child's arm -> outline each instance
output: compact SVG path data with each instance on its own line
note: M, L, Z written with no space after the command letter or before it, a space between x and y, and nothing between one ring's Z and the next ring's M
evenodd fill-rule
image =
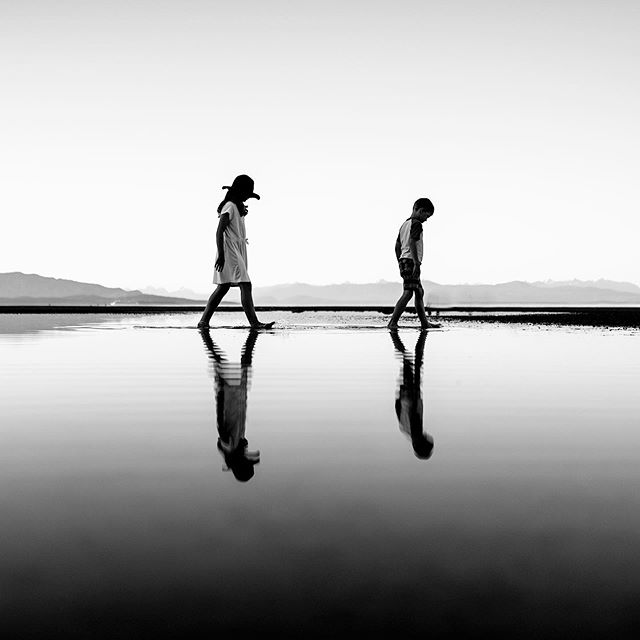
M400 258L402 246L401 247L400 235L398 234L395 245L395 252L397 260L401 259Z
M418 255L417 244L422 235L422 225L419 221L414 219L412 222L409 240L409 250L414 263L414 277L419 277L420 273L420 262Z
M225 265L224 246L224 232L230 221L228 213L223 213L220 218L216 233L217 257L215 264L215 269L221 272Z
M418 258L417 241L410 237L409 246L410 252L412 259L414 263L414 276L418 276L420 273L420 262Z

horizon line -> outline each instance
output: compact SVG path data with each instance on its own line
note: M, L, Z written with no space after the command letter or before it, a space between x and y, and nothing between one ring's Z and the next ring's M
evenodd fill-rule
M425 278L420 280L439 286L495 286L503 284L520 283L526 284L567 283L577 282L584 283L597 283L602 281L620 284L629 284L640 288L640 283L632 280L618 280L608 277L600 277L596 279L583 279L574 277L570 279L555 279L551 278L532 280L514 279L491 282L483 281L467 282L439 282ZM17 275L34 276L99 286L107 288L119 288L128 292L146 289L162 289L170 293L184 288L196 293L206 294L189 286L181 285L176 288L160 285L148 284L141 287L114 286L66 277L48 276L33 272L29 273L21 271L0 272L0 276L5 275ZM313 287L322 287L352 285L399 284L401 280L389 280L382 278L377 280L367 281L357 281L345 280L341 282L333 282L320 284L301 281L283 282L268 284L257 284L253 281L254 288L262 288L303 285Z

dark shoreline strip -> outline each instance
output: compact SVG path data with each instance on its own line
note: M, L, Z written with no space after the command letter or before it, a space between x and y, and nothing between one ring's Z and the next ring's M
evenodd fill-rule
M433 306L430 310L451 321L472 321L489 322L595 326L640 327L640 307L616 307L538 306ZM102 306L92 305L0 305L0 314L138 314L194 313L203 311L204 306L196 305L181 306L161 305ZM305 307L301 306L259 306L255 308L260 312L282 311L295 313L312 312L375 312L387 315L392 313L394 307L377 305L365 306L352 306L340 305ZM220 306L218 311L231 312L242 312L241 306ZM408 312L415 312L413 308L408 308Z

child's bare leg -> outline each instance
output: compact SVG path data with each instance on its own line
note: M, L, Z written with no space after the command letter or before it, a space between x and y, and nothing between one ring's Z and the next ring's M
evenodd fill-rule
M398 327L398 322L400 318L412 296L412 292L409 290L404 290L402 295L397 302L394 311L390 320L387 326L392 329Z
M415 291L415 305L418 316L420 320L421 326L423 329L440 327L439 324L430 322L426 313L424 305L424 292L421 287L421 289Z
M425 294L421 288L414 292L415 294L415 308L421 324L423 328L428 327L429 323L425 309L423 295Z
M210 296L202 316L198 324L199 328L208 326L211 318L216 309L230 288L230 284L219 284Z
M242 282L240 284L241 302L247 318L250 324L254 328L270 328L275 322L267 323L262 323L258 320L252 296L252 286L251 282Z

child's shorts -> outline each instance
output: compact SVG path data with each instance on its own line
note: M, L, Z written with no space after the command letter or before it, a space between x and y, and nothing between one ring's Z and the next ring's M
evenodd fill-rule
M417 291L423 294L424 292L420 279L420 271L418 270L418 276L413 276L414 266L414 261L410 258L401 258L399 261L399 266L400 274L403 279L403 286L404 290Z

